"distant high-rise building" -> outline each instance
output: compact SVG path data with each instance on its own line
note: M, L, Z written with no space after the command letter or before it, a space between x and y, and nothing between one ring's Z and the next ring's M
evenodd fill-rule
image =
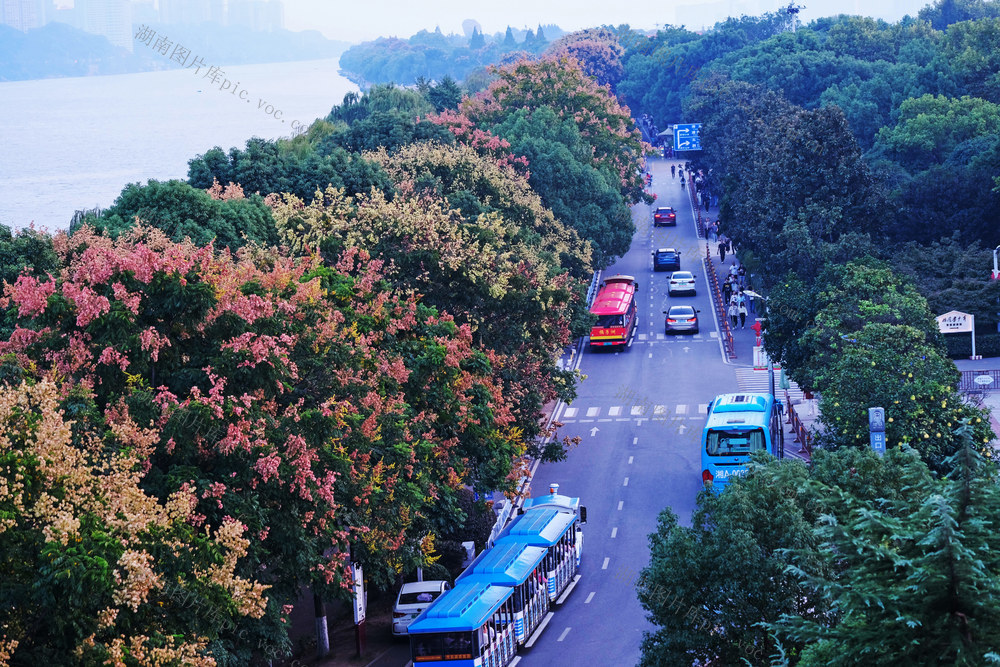
M229 24L243 27L258 31L271 31L283 28L283 4L278 0L229 0Z
M46 6L44 0L0 0L0 23L13 27L24 32L40 27L46 23Z
M132 5L132 20L134 24L151 24L159 22L159 14L156 8L153 0L143 0L139 1L133 0Z
M82 16L83 30L95 34L103 35L114 45L133 51L133 41L131 4L126 0L76 0L75 7Z
M160 22L167 24L199 24L211 20L210 11L210 4L201 0L159 0L160 16Z
M67 24L79 29L83 30L82 5L82 0L78 0L76 6L70 7L63 5L59 5L55 2L50 2L47 8L46 17L48 22L55 22Z
M225 0L209 0L209 18L211 21L220 25L227 25L227 10Z

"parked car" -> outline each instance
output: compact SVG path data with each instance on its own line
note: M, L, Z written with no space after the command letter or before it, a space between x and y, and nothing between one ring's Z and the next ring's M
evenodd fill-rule
M683 294L696 295L696 290L695 277L691 272L685 271L674 271L671 275L668 282L668 295L673 296L676 294Z
M652 251L653 261L653 265L654 271L675 271L680 270L680 251L673 248L660 248Z
M665 207L659 207L655 209L653 217L653 223L654 227L662 225L676 225L676 213L672 207L667 206Z
M438 597L450 588L450 584L446 581L440 580L403 583L393 609L392 632L393 636L406 636L408 627L413 620Z
M699 333L699 326L697 314L700 310L684 305L670 307L668 311L663 311L666 315L665 322L665 334L684 333Z

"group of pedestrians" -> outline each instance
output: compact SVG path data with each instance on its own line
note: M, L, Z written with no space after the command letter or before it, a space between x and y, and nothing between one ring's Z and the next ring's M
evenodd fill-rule
M749 310L753 302L751 298L744 292L744 288L738 286L738 291L733 291L732 283L727 279L726 285L730 287L730 292L728 314L731 319L734 331L739 323L740 329L745 329L746 321Z

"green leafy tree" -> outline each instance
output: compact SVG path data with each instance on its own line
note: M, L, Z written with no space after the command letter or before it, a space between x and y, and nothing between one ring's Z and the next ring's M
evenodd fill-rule
M960 433L966 445L949 460L953 472L945 479L932 478L915 458L900 466L906 493L863 498L843 490L838 480L812 481L822 509L831 508L813 528L820 548L794 549L794 565L788 568L809 589L808 597L831 612L821 617L806 617L795 612L767 625L803 649L798 666L896 664L921 665L982 665L997 662L996 648L1000 640L1000 559L991 517L1000 509L1000 499L993 469L977 455L968 432Z
M497 78L485 92L463 101L461 110L475 124L488 128L503 121L508 115L522 108L533 111L544 106L556 112L560 118L572 118L577 124L581 137L592 149L591 163L599 169L604 169L619 182L622 195L629 204L650 200L643 190L644 185L638 167L650 147L642 142L640 132L634 125L628 111L607 88L601 87L584 73L577 62L566 58L549 57L533 62L523 61L495 70Z
M235 251L249 242L271 245L277 244L278 237L270 211L258 194L247 198L240 196L225 200L214 199L205 191L178 180L162 182L150 180L147 185L128 184L112 205L98 216L86 219L97 229L113 238L128 233L139 220L163 230L171 239L179 242L188 237L198 245L206 245L213 242L219 248L225 247Z
M428 98L434 106L436 112L441 112L447 109L457 109L462 98L462 90L454 79L447 75L438 83L428 91Z
M890 451L882 460L870 450L851 449L834 452L815 450L810 468L797 461L778 461L766 455L755 455L745 477L736 477L723 493L701 492L689 527L680 526L676 516L669 508L661 513L657 531L650 535L651 558L637 585L638 596L656 630L644 634L641 665L664 667L700 661L704 663L769 665L778 648L765 624L776 623L787 615L819 622L829 617L831 607L789 568L794 562L824 574L830 569L820 558L824 545L815 537L815 527L827 520L826 516L843 517L836 499L823 494L828 486L859 499L896 498L906 493L907 481L903 472L909 465L926 478L930 474L911 452ZM806 643L793 638L783 647L789 652L801 651Z
M328 186L340 187L352 192L366 192L373 187L383 189L392 187L387 178L375 165L352 153L336 142L343 127L324 121L317 121L307 132L292 140L267 141L255 138L248 141L245 150L231 148L227 156L218 146L189 161L188 183L196 188L210 189L214 182L239 184L246 191L264 195L281 192L288 192L306 198Z
M984 0L936 0L935 2L924 7L918 14L919 20L928 21L936 30L944 30L953 24L989 17L1000 17L1000 9L995 2L991 2Z
M951 361L942 355L934 344L929 344L925 333L911 326L897 324L867 323L855 333L842 339L835 361L818 380L823 389L820 405L821 420L825 427L817 440L824 447L847 445L868 447L868 407L884 407L886 416L886 440L889 447L902 443L912 446L933 469L947 472L946 462L961 446L961 439L954 431L962 421L968 421L978 449L985 451L994 437L987 412L966 403L954 388L958 379L958 372Z
M63 270L51 277L22 276L4 288L3 315L10 335L0 342L0 354L26 378L60 378L60 396L83 397L58 407L99 427L97 443L81 445L81 452L135 455L144 492L163 503L183 493L181 520L197 533L221 531L236 516L251 537L232 573L252 581L266 571L267 596L259 613L213 630L212 655L249 665L257 654L285 655L290 645L281 610L307 586L331 598L349 596L347 556L353 550L372 584L386 589L400 573L428 560L425 542L456 519L437 509L465 484L485 489L507 489L519 476L526 444L514 421L504 372L488 354L474 349L471 330L386 283L380 263L357 249L344 250L335 266L323 266L318 257L294 258L279 250L248 247L235 254L168 240L158 229L140 226L114 240L85 226L69 237L61 234L55 241ZM77 616L91 620L90 607L78 607Z
M51 237L32 228L23 228L14 233L8 226L0 224L0 283L14 283L20 274L26 272L30 275L38 277L57 272L59 267L59 260L52 246Z
M418 144L395 156L375 155L403 179L414 183L417 193L389 201L378 192L352 199L331 188L307 205L288 195L274 206L284 242L296 249L319 249L328 264L336 265L345 251L359 247L386 264L387 277L402 291L419 293L425 302L452 313L497 370L520 432L528 439L539 433L538 414L548 400L575 395L575 375L555 367L553 350L562 349L587 323L579 313L584 310L585 281L562 267L563 257L585 267L590 259L568 240L575 237L540 206L529 189L468 149ZM529 444L529 453L556 459L564 457L564 442L555 439L546 450ZM448 199L458 195L456 203L484 211L468 218ZM495 487L483 485L482 490L503 487L493 474L488 476Z

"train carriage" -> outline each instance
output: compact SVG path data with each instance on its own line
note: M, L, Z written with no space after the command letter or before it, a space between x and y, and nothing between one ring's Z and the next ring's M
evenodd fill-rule
M513 607L516 641L522 645L539 625L550 607L550 600L546 585L546 566L547 548L516 542L511 542L497 545L481 554L456 581L456 583L474 579L498 585L506 585L514 588Z
M435 665L489 667L504 667L514 660L519 647L530 643L533 632L544 626L543 621L553 603L566 597L577 581L583 542L581 524L586 522L586 508L580 506L579 499L558 495L559 484L551 484L549 495L525 501L525 511L506 528L492 546L478 556L456 581L454 588L443 593L408 626L412 661L416 665Z
M414 620L408 628L412 660L415 665L446 665L450 667L504 667L514 659L517 647L514 631L513 588L508 586L496 586L474 578L458 584L440 597Z

